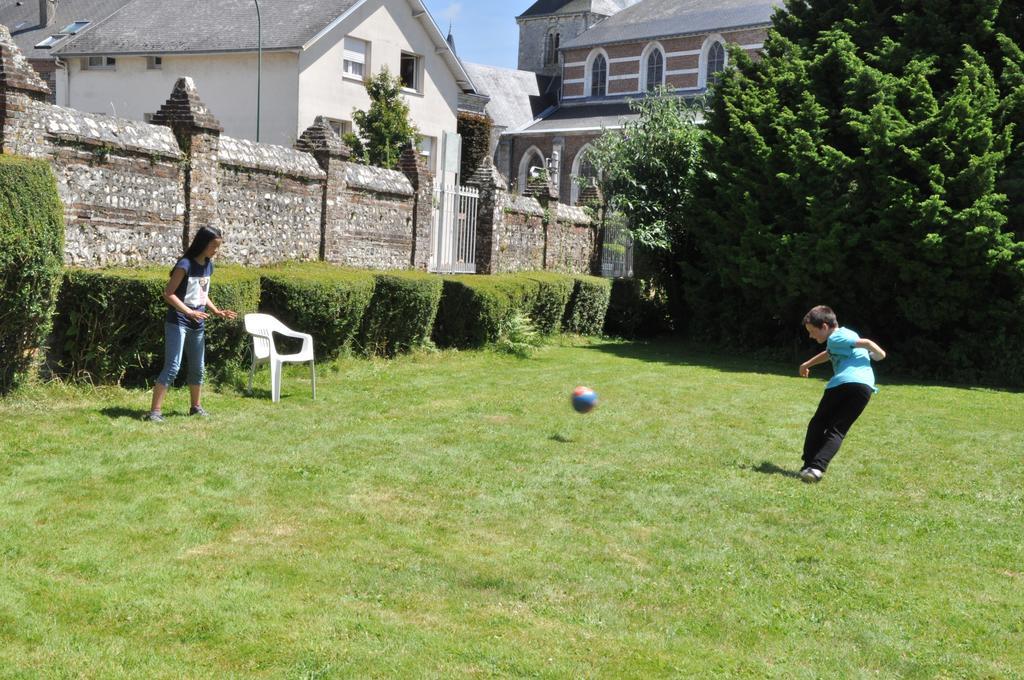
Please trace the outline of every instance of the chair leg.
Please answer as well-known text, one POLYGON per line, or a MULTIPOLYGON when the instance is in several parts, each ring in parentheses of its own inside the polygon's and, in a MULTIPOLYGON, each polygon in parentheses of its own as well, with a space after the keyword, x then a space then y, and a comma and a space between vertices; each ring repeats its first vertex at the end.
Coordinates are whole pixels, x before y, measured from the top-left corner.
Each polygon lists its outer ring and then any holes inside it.
POLYGON ((312 397, 314 401, 316 398, 316 381, 315 364, 315 360, 311 360, 310 363, 312 383, 312 397))
POLYGON ((282 366, 281 362, 275 361, 270 361, 271 373, 272 402, 279 402, 280 398, 281 378, 282 366))
POLYGON ((248 387, 248 394, 252 395, 253 387, 254 375, 256 364, 256 359, 254 355, 253 357, 250 368, 248 387))

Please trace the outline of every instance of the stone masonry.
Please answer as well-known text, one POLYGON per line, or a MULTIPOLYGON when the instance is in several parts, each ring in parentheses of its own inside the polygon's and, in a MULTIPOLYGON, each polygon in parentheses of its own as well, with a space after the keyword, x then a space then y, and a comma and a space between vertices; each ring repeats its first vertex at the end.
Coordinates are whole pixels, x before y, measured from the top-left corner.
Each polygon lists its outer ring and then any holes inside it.
MULTIPOLYGON (((200 225, 218 226, 226 236, 221 261, 257 266, 287 260, 322 260, 343 265, 383 269, 428 268, 434 212, 433 177, 411 144, 402 155, 399 172, 349 163, 349 150, 321 117, 299 138, 294 149, 226 137, 189 78, 181 78, 151 124, 59 107, 46 102, 50 91, 17 49, 6 28, 0 25, 0 153, 43 159, 51 164, 64 207, 67 264, 88 267, 172 264, 200 225)), ((489 248, 477 265, 481 273, 546 268, 586 272, 592 252, 584 252, 595 230, 582 212, 509 194, 490 165, 492 181, 481 194, 478 241, 489 248)))

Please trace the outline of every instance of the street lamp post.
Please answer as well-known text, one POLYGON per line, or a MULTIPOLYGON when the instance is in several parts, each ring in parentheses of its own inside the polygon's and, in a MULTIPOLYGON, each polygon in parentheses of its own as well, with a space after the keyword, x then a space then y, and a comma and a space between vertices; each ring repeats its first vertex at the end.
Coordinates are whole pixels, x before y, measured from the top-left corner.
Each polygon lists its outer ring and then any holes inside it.
POLYGON ((257 80, 256 124, 256 142, 260 142, 260 115, 261 93, 262 50, 262 42, 261 19, 259 0, 254 0, 257 14, 258 30, 258 57, 257 80))

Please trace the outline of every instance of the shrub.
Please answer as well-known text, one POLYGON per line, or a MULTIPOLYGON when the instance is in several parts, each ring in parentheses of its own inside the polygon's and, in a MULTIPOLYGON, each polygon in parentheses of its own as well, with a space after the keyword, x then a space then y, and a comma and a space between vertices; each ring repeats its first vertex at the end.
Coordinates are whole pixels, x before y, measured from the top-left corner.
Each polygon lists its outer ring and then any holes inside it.
POLYGON ((355 344, 368 306, 373 295, 375 282, 373 273, 346 269, 324 263, 293 263, 262 271, 261 281, 262 295, 260 305, 261 311, 271 314, 295 330, 313 334, 316 357, 331 360, 355 344))
POLYGON ((5 394, 22 382, 31 372, 37 353, 49 334, 61 279, 64 243, 64 229, 62 209, 53 175, 45 162, 0 155, 0 277, 3 281, 3 294, 0 298, 0 394, 5 394))
POLYGON ((614 279, 610 288, 610 297, 604 327, 605 333, 627 338, 650 338, 667 332, 671 329, 666 296, 663 290, 650 280, 631 278, 614 279))
POLYGON ((222 381, 227 378, 234 367, 249 367, 244 365, 251 340, 244 327, 244 315, 258 310, 261 297, 260 271, 236 265, 221 265, 216 267, 212 280, 210 296, 219 309, 229 309, 237 312, 237 318, 233 320, 214 318, 206 323, 206 361, 207 373, 216 381, 222 381))
POLYGON ((437 314, 442 291, 442 282, 440 278, 419 272, 393 272, 385 274, 377 274, 372 298, 362 324, 361 344, 367 353, 385 356, 392 356, 424 344, 430 337, 437 314))
POLYGON ((516 311, 502 324, 496 346, 499 351, 515 355, 520 358, 530 358, 544 342, 543 336, 537 331, 534 324, 528 315, 520 311, 516 311))
MULTIPOLYGON (((57 372, 75 379, 87 379, 95 383, 142 385, 153 380, 162 366, 164 350, 164 324, 168 307, 161 297, 170 275, 170 268, 149 267, 144 269, 67 270, 59 301, 55 336, 57 340, 57 372)), ((257 272, 238 267, 223 266, 215 268, 210 295, 220 309, 232 309, 239 314, 234 322, 211 317, 206 326, 206 364, 208 376, 215 381, 240 364, 248 339, 242 321, 244 314, 256 310, 259 298, 259 277, 257 272)))
POLYGON ((561 331, 568 303, 574 288, 574 280, 572 276, 550 272, 535 272, 523 275, 524 277, 536 281, 539 287, 536 298, 529 315, 538 333, 545 335, 555 334, 561 331))
POLYGON ((539 284, 536 280, 512 275, 476 276, 475 275, 445 277, 433 338, 439 346, 463 348, 481 347, 498 339, 503 324, 516 312, 530 312, 536 300, 539 284))
POLYGON ((572 294, 566 308, 563 326, 565 331, 582 335, 596 335, 602 332, 608 311, 612 287, 612 280, 590 276, 575 276, 572 294))

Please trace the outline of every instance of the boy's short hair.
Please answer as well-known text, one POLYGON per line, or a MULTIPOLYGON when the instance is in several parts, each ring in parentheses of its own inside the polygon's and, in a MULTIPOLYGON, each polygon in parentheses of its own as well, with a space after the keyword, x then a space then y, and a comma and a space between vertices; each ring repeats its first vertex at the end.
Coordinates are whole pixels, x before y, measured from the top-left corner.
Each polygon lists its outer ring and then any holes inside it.
POLYGON ((830 307, 823 305, 819 305, 812 308, 803 318, 803 324, 808 324, 816 328, 820 328, 823 324, 827 324, 829 328, 836 328, 838 324, 836 315, 830 307))

